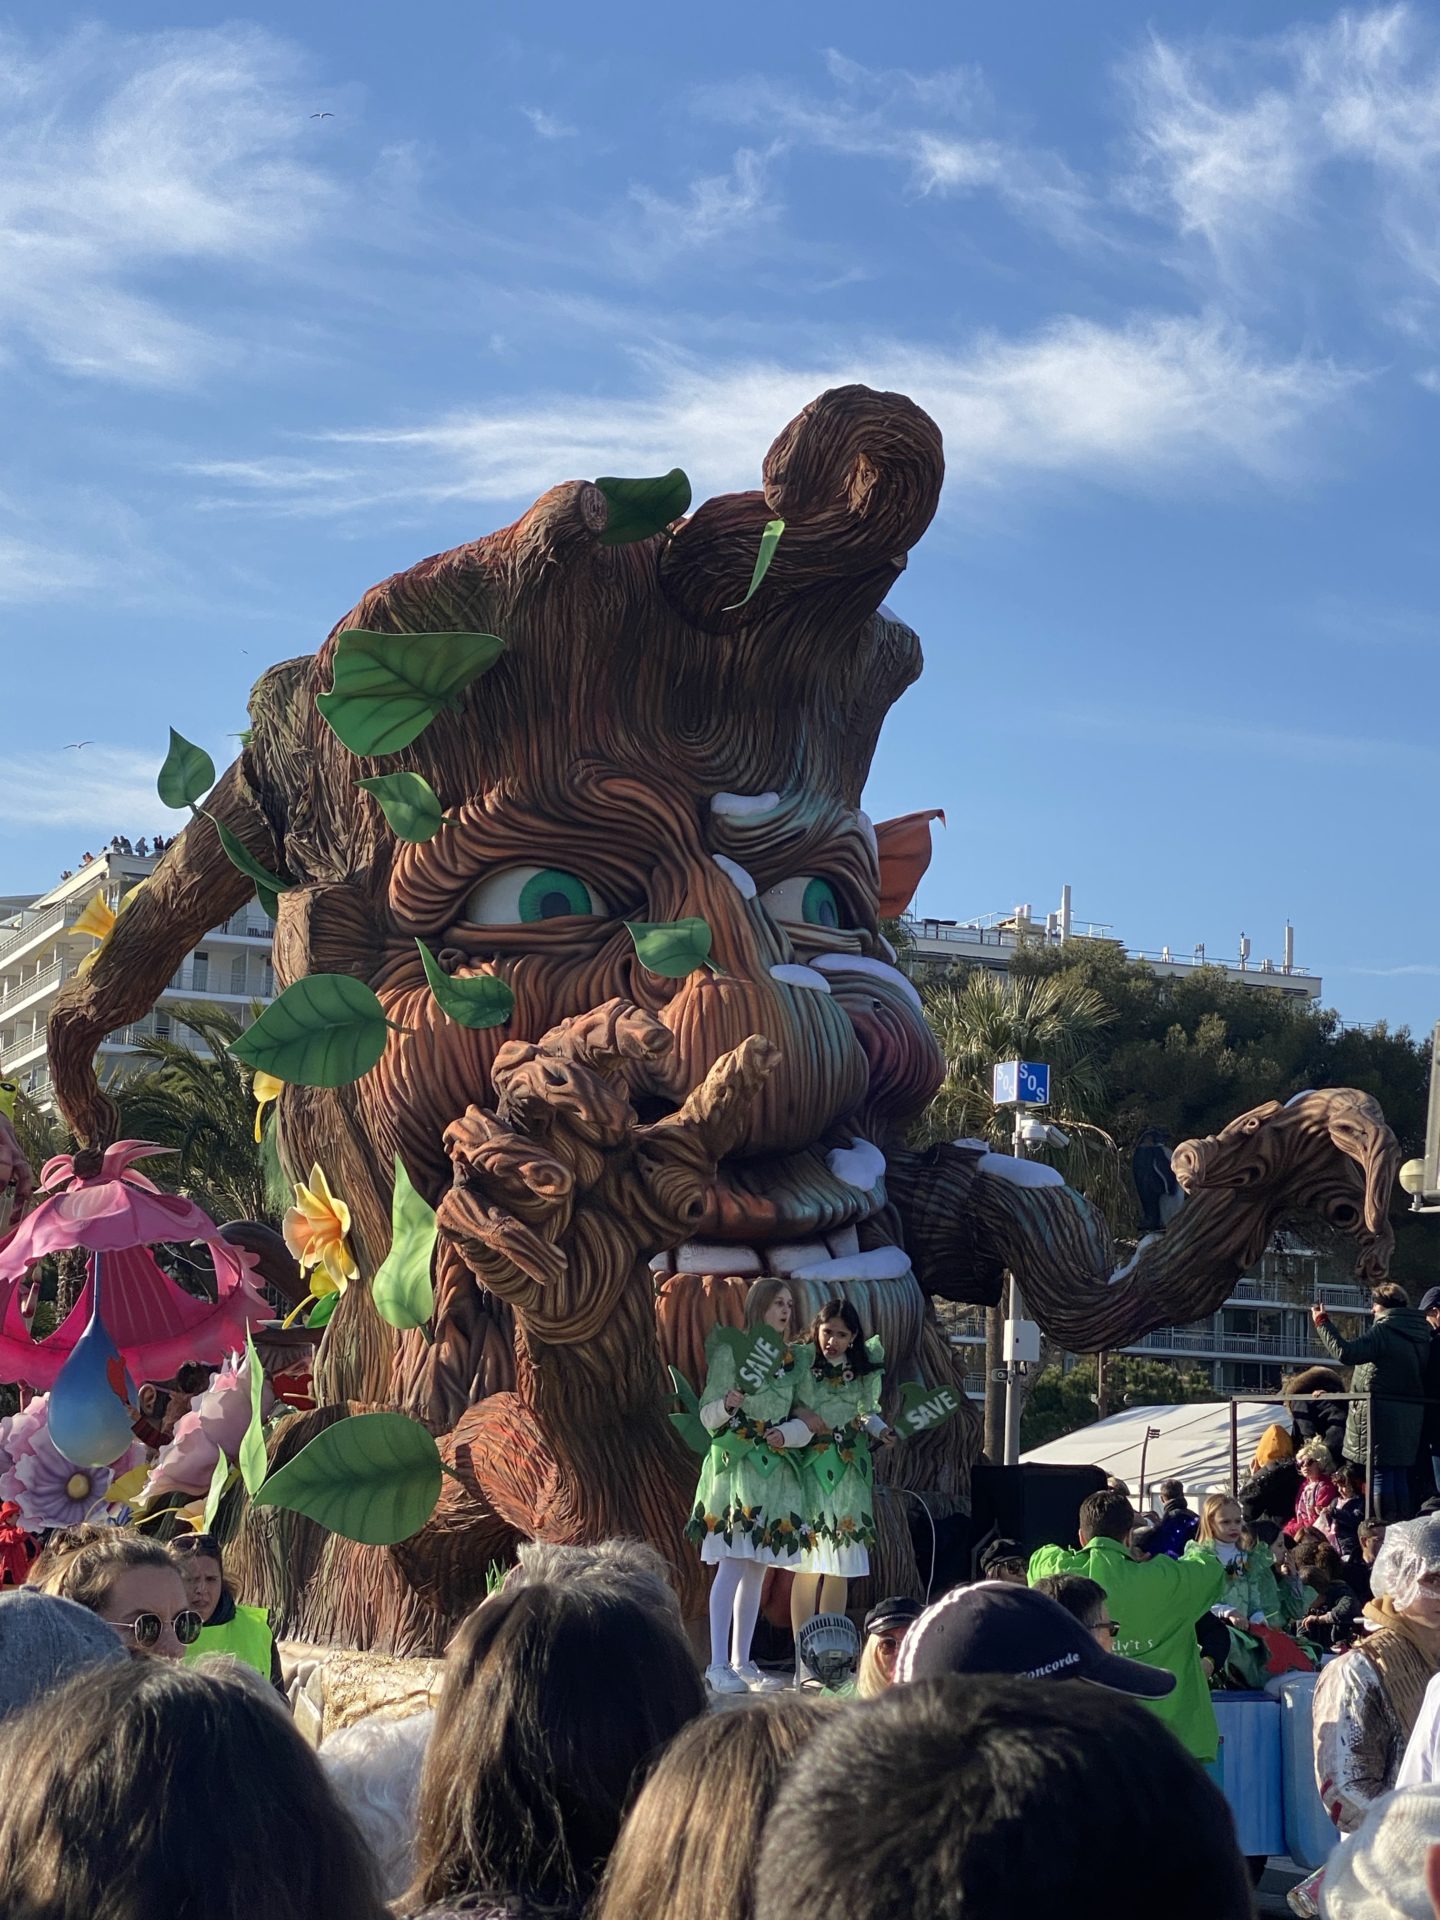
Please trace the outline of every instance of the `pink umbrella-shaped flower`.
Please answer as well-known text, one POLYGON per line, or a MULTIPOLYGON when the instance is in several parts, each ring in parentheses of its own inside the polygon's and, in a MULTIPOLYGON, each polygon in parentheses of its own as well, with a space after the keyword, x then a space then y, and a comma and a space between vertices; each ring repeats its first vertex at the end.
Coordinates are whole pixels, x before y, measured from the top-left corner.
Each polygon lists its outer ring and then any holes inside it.
POLYGON ((16 1414, 0 1420, 0 1497, 18 1504, 21 1525, 33 1531, 77 1524, 96 1517, 96 1508, 103 1502, 113 1481, 144 1460, 144 1449, 135 1444, 111 1464, 98 1468, 79 1465, 60 1452, 50 1435, 48 1422, 49 1396, 41 1394, 16 1414))
MULTIPOLYGON (((256 1257, 221 1240, 214 1222, 191 1200, 162 1192, 133 1168, 137 1160, 169 1150, 137 1141, 121 1141, 105 1151, 97 1172, 77 1171, 75 1156, 56 1156, 42 1170, 42 1200, 0 1247, 0 1380, 20 1380, 42 1389, 52 1388, 90 1324, 96 1297, 95 1259, 91 1259, 85 1288, 64 1323, 40 1341, 32 1340, 22 1313, 23 1282, 34 1263, 47 1255, 80 1247, 104 1259, 103 1327, 132 1382, 169 1379, 186 1361, 218 1363, 227 1352, 243 1346, 247 1328, 272 1318, 271 1308, 249 1278, 256 1257), (188 1295, 164 1273, 149 1250, 155 1243, 202 1243, 209 1251, 216 1277, 215 1300, 188 1295)), ((111 1383, 123 1398, 119 1377, 111 1383)))
MULTIPOLYGON (((222 1369, 212 1376, 209 1389, 197 1397, 176 1423, 171 1440, 163 1448, 140 1496, 142 1503, 162 1495, 174 1494, 205 1495, 221 1451, 233 1463, 252 1416, 248 1358, 232 1354, 222 1369)), ((275 1402, 267 1381, 262 1389, 262 1417, 267 1417, 275 1402)))

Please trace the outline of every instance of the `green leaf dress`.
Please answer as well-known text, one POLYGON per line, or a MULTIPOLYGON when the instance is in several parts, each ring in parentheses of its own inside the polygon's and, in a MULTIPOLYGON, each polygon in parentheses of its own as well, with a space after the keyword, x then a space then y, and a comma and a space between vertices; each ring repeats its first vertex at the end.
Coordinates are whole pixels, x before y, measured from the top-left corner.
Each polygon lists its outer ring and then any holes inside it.
POLYGON ((873 1468, 869 1438, 887 1430, 878 1410, 883 1384, 884 1347, 877 1336, 864 1343, 873 1370, 858 1375, 817 1358, 801 1373, 797 1362, 796 1408, 814 1411, 825 1421, 831 1432, 811 1439, 801 1460, 805 1512, 812 1536, 798 1571, 857 1578, 869 1573, 869 1549, 877 1540, 873 1507, 873 1468))
POLYGON ((724 1398, 737 1385, 735 1349, 717 1326, 706 1342, 707 1378, 700 1399, 700 1416, 713 1438, 703 1464, 686 1536, 699 1546, 702 1562, 710 1566, 730 1557, 770 1564, 796 1566, 807 1540, 798 1457, 810 1435, 802 1423, 789 1420, 797 1380, 808 1371, 815 1352, 812 1346, 786 1346, 770 1379, 757 1391, 746 1393, 738 1410, 726 1413, 724 1398), (787 1449, 776 1452, 763 1436, 775 1426, 786 1430, 787 1449))

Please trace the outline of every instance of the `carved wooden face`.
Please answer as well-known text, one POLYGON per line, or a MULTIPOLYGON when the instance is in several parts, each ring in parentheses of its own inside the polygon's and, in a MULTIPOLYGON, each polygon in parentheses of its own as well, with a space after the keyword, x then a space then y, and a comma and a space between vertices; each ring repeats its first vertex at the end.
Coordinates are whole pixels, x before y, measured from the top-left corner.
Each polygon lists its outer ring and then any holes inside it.
POLYGON ((489 1068, 506 1040, 537 1039, 560 1021, 621 996, 656 1014, 674 1036, 673 1050, 632 1084, 638 1118, 649 1121, 679 1106, 720 1056, 754 1033, 774 1041, 781 1062, 756 1103, 742 1145, 721 1170, 700 1236, 745 1244, 800 1241, 855 1228, 884 1205, 882 1147, 933 1092, 943 1066, 913 986, 894 968, 876 925, 879 874, 874 831, 862 814, 807 792, 734 794, 685 787, 671 769, 621 772, 580 762, 562 791, 540 796, 498 787, 453 809, 454 823, 429 843, 400 850, 388 886, 392 929, 373 983, 397 1026, 381 1071, 357 1088, 363 1120, 385 1163, 396 1149, 444 1185, 443 1128, 473 1103, 490 1104, 489 1068), (511 986, 517 1005, 504 1028, 470 1031, 446 1019, 428 991, 415 943, 418 937, 456 974, 495 973, 511 986), (712 969, 667 979, 641 965, 625 921, 672 921, 699 916, 712 928, 712 969))

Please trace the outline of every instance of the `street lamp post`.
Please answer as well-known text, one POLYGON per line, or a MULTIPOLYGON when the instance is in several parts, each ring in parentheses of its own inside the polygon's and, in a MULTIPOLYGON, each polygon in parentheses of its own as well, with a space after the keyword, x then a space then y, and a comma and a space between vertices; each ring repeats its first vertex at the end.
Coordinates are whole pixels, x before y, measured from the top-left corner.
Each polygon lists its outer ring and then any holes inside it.
MULTIPOLYGON (((1022 1402, 1020 1381, 1040 1356, 1040 1328, 1026 1318, 1020 1277, 1011 1269, 1003 1347, 1005 1397, 1003 1464, 1016 1465, 1019 1459, 1019 1433, 1022 1402)), ((1032 1109, 1048 1105, 1050 1074, 1048 1064, 1012 1061, 995 1065, 992 1074, 992 1098, 995 1106, 1013 1108, 1012 1154, 1019 1159, 1025 1159, 1032 1139, 1052 1138, 1063 1144, 1064 1136, 1034 1119, 1032 1109)))

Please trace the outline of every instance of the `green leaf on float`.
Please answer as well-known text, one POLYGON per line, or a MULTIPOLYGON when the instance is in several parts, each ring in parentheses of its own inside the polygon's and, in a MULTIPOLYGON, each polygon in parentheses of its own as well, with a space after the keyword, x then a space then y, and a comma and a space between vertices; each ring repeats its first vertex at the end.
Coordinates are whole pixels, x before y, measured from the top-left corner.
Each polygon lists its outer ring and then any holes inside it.
POLYGON ((930 1388, 919 1382, 909 1382, 902 1385, 899 1411, 895 1423, 896 1430, 906 1437, 916 1437, 945 1423, 960 1410, 961 1397, 952 1386, 946 1385, 930 1388))
POLYGON ((267 1072, 288 1084, 333 1088, 350 1084, 372 1069, 384 1052, 389 1027, 379 1000, 368 986, 348 974, 321 973, 305 976, 288 987, 249 1028, 229 1044, 229 1050, 247 1066, 267 1072))
POLYGON ((429 842, 443 823, 443 810, 431 786, 421 775, 408 771, 359 779, 356 784, 374 795, 381 807, 387 822, 398 838, 417 844, 429 842))
POLYGON ((157 777, 157 793, 165 806, 178 810, 190 806, 215 785, 216 775, 213 761, 205 750, 184 738, 171 727, 169 751, 157 777))
POLYGON ((438 1231, 435 1211, 414 1187, 398 1153, 395 1158, 395 1183, 392 1198, 392 1241, 390 1251, 375 1275, 370 1290, 372 1305, 383 1320, 400 1331, 426 1326, 435 1309, 431 1264, 438 1231))
POLYGON ((668 1370, 676 1398, 679 1403, 678 1409, 670 1412, 667 1418, 688 1446, 695 1454, 703 1456, 709 1453, 712 1437, 699 1416, 699 1403, 696 1391, 684 1374, 672 1365, 668 1370))
POLYGON ((255 1348, 252 1331, 247 1327, 246 1350, 251 1407, 251 1417, 238 1449, 237 1463, 246 1488, 252 1499, 262 1485, 267 1469, 262 1408, 264 1384, 263 1368, 255 1348))
POLYGON ((767 574, 786 524, 783 518, 775 518, 768 522, 763 531, 749 586, 741 600, 724 609, 728 611, 738 610, 749 602, 760 586, 767 574))
POLYGON ((338 635, 334 653, 332 690, 316 695, 316 706, 338 738, 352 753, 369 757, 397 753, 412 744, 442 709, 458 709, 462 692, 497 661, 506 643, 496 635, 470 633, 390 634, 347 628, 338 635))
POLYGON ((216 829, 222 848, 232 865, 252 880, 262 904, 273 920, 278 914, 278 893, 290 890, 291 883, 277 877, 251 856, 238 837, 214 815, 202 809, 197 809, 216 829))
POLYGON ((625 922, 642 965, 648 970, 663 977, 681 978, 710 963, 712 933, 707 921, 698 917, 688 917, 675 922, 665 923, 625 922))
POLYGON ((599 538, 602 545, 628 544, 651 537, 663 531, 688 510, 692 496, 691 483, 683 470, 677 467, 664 475, 651 478, 630 479, 610 477, 599 478, 593 483, 604 494, 609 506, 607 526, 599 538))
POLYGON ((222 1449, 218 1456, 207 1493, 199 1531, 206 1533, 212 1532, 219 1506, 231 1480, 233 1467, 222 1449))
POLYGON ((367 1545, 391 1546, 409 1538, 426 1525, 437 1503, 442 1484, 442 1468, 436 1441, 419 1422, 399 1413, 379 1412, 345 1417, 318 1434, 294 1458, 270 1474, 254 1501, 257 1506, 273 1506, 299 1512, 339 1536, 367 1545))
POLYGON ((340 1298, 340 1291, 337 1289, 318 1300, 306 1318, 305 1323, 307 1330, 323 1329, 332 1317, 340 1298))
POLYGON ((513 1012, 515 1001, 511 988, 496 976, 478 975, 463 979, 448 976, 440 967, 422 939, 417 938, 416 944, 419 948, 432 995, 443 1012, 458 1024, 471 1029, 485 1029, 503 1023, 513 1012))

